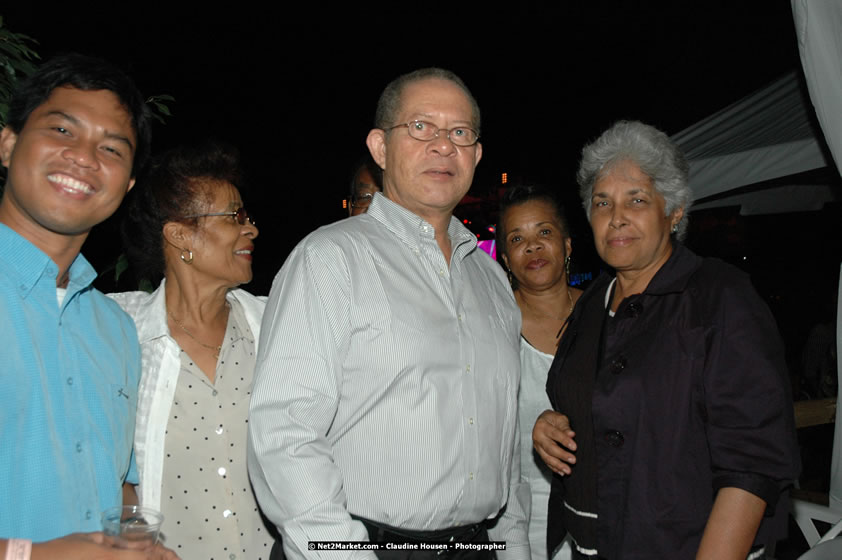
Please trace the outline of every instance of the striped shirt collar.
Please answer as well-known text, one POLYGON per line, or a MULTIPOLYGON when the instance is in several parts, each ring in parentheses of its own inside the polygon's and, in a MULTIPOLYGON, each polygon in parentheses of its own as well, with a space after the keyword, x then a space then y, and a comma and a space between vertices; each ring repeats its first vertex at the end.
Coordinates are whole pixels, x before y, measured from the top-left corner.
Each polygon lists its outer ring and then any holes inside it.
MULTIPOLYGON (((435 239, 435 231, 432 225, 427 221, 378 192, 374 196, 367 212, 363 217, 369 216, 394 233, 401 242, 414 249, 419 248, 423 239, 435 239)), ((451 215, 448 232, 452 245, 452 254, 462 259, 477 248, 477 237, 469 230, 455 217, 451 215)))

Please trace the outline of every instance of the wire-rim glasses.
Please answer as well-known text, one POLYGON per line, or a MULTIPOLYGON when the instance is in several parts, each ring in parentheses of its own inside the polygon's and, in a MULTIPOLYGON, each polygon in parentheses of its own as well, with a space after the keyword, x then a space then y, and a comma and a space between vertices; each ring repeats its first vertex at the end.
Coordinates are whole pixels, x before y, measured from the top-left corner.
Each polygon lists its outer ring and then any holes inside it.
POLYGON ((253 225, 256 223, 249 217, 247 210, 243 207, 236 209, 238 210, 223 212, 214 212, 184 216, 185 219, 205 217, 216 216, 231 216, 240 225, 245 225, 247 221, 253 225))
POLYGON ((410 136, 416 140, 425 141, 431 141, 439 137, 440 132, 445 132, 447 137, 454 145, 462 147, 469 147, 477 143, 479 139, 479 134, 472 128, 463 126, 446 129, 439 128, 435 124, 425 121, 419 120, 415 120, 408 123, 395 125, 383 130, 390 131, 397 128, 406 127, 410 136))

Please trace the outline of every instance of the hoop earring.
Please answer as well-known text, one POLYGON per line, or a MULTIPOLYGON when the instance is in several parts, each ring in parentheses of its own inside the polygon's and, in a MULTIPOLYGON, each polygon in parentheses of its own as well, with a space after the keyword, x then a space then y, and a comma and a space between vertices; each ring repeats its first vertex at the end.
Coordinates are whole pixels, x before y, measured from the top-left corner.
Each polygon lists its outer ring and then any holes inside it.
POLYGON ((181 252, 180 257, 183 262, 187 264, 192 264, 193 260, 193 254, 191 250, 184 248, 181 252), (185 257, 185 254, 187 254, 187 257, 185 257))

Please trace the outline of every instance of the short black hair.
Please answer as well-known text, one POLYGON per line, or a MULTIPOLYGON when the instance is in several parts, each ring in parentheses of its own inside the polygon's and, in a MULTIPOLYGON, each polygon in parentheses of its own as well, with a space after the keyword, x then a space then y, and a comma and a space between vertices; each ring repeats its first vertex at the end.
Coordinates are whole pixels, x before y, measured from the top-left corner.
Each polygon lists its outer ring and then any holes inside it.
POLYGON ((169 222, 199 223, 197 218, 183 218, 203 211, 202 205, 210 201, 214 195, 207 182, 216 181, 229 183, 239 189, 243 188, 239 154, 236 148, 220 141, 209 140, 199 145, 177 147, 154 158, 147 172, 143 174, 127 198, 125 217, 122 222, 122 237, 129 262, 137 275, 148 279, 154 283, 163 275, 165 268, 163 244, 163 226, 169 222))
POLYGON ((132 177, 136 176, 142 169, 149 155, 151 143, 151 120, 149 110, 142 95, 131 78, 120 69, 109 62, 98 58, 74 53, 54 57, 40 66, 35 72, 19 83, 10 101, 6 125, 17 134, 23 129, 30 115, 36 108, 45 103, 55 89, 59 87, 72 87, 83 91, 108 90, 115 94, 129 114, 137 140, 132 169, 132 177))

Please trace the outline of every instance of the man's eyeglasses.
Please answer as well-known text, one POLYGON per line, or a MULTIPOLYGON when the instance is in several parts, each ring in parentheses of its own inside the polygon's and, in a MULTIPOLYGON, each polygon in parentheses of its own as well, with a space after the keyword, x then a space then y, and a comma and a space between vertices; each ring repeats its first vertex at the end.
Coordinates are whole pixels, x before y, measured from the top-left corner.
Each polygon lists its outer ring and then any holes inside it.
POLYGON ((184 216, 185 219, 190 218, 195 218, 215 216, 231 216, 240 225, 245 225, 247 221, 254 225, 256 224, 249 216, 247 211, 243 206, 234 211, 206 213, 186 216, 184 216))
POLYGON ((353 195, 351 198, 351 206, 354 208, 360 208, 369 206, 373 198, 374 194, 372 193, 367 193, 360 195, 353 195))
POLYGON ((390 131, 396 128, 406 127, 410 136, 415 139, 422 141, 431 141, 439 137, 440 132, 445 132, 447 137, 455 146, 468 147, 477 143, 479 139, 479 134, 471 128, 467 127, 456 127, 449 129, 442 129, 431 123, 419 120, 415 120, 409 123, 397 125, 384 129, 390 131))

